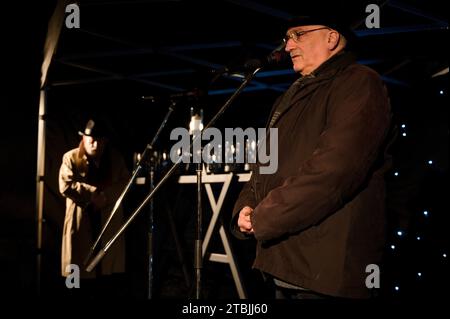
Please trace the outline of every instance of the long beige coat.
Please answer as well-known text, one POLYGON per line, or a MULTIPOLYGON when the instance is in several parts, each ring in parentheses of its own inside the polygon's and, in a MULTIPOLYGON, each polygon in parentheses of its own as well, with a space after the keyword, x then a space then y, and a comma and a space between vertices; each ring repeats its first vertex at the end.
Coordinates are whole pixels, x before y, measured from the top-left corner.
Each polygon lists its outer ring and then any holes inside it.
MULTIPOLYGON (((82 143, 79 148, 74 149, 64 154, 59 174, 59 190, 66 199, 66 208, 63 232, 61 257, 62 275, 65 277, 70 274, 69 264, 77 264, 80 268, 81 278, 95 278, 98 271, 86 272, 83 263, 93 243, 93 238, 91 222, 86 209, 91 200, 92 194, 96 191, 97 187, 87 184, 87 177, 89 162, 83 150, 82 143)), ((104 156, 109 156, 111 163, 109 173, 110 177, 108 184, 103 190, 107 199, 107 205, 101 209, 101 224, 105 224, 112 210, 117 199, 120 195, 128 180, 129 174, 122 157, 119 153, 107 148, 104 156)), ((108 251, 100 264, 101 274, 106 275, 125 271, 125 242, 122 235, 108 251)), ((123 210, 120 206, 110 225, 102 238, 102 248, 123 223, 123 210)))

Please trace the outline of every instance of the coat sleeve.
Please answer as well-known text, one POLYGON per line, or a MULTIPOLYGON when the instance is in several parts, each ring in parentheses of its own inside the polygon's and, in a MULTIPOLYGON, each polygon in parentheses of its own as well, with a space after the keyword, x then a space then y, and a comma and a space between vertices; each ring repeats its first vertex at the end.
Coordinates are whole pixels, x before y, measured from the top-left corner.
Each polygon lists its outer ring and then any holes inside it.
POLYGON ((246 206, 253 208, 256 206, 256 201, 254 191, 252 185, 254 174, 252 174, 251 179, 244 186, 234 206, 232 215, 230 228, 233 235, 239 239, 246 239, 254 236, 249 236, 239 231, 239 229, 237 226, 237 222, 239 215, 240 210, 246 206))
MULTIPOLYGON (((249 206, 254 209, 257 204, 254 187, 253 189, 255 175, 255 169, 252 175, 250 181, 245 184, 234 206, 230 226, 231 233, 236 237, 240 239, 244 239, 253 238, 253 235, 251 236, 245 234, 239 231, 237 224, 239 213, 243 207, 249 206)), ((274 112, 282 99, 283 95, 277 98, 270 112, 268 120, 266 124, 266 128, 268 127, 274 112)))
POLYGON ((73 163, 71 159, 70 153, 66 153, 63 157, 62 164, 59 171, 59 190, 62 195, 71 199, 78 205, 82 206, 87 204, 90 202, 92 194, 96 191, 96 187, 83 182, 74 181, 73 163))
POLYGON ((270 191, 267 195, 256 207, 251 217, 256 239, 261 240, 271 240, 287 234, 295 233, 316 224, 345 205, 348 200, 354 196, 367 178, 371 168, 380 152, 381 145, 389 129, 391 117, 389 102, 385 88, 378 74, 368 69, 347 70, 341 77, 340 82, 335 81, 331 90, 326 125, 320 137, 316 148, 310 157, 300 165, 296 175, 288 177, 282 185, 270 191))

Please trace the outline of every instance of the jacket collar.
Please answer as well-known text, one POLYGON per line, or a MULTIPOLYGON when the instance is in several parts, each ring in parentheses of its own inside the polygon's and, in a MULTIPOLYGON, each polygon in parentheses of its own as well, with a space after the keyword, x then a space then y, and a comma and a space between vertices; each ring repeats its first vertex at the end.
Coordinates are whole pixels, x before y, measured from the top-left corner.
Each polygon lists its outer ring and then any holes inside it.
POLYGON ((300 78, 305 78, 305 80, 312 79, 322 79, 329 78, 333 76, 340 71, 356 61, 356 57, 353 53, 343 50, 330 58, 324 62, 316 69, 310 74, 300 78))
POLYGON ((294 94, 283 103, 283 99, 282 98, 269 117, 270 121, 270 126, 274 125, 280 118, 286 112, 300 99, 309 94, 324 82, 334 77, 338 73, 345 68, 356 61, 355 54, 343 50, 330 58, 324 62, 315 70, 311 74, 300 77, 296 82, 298 89, 294 94))

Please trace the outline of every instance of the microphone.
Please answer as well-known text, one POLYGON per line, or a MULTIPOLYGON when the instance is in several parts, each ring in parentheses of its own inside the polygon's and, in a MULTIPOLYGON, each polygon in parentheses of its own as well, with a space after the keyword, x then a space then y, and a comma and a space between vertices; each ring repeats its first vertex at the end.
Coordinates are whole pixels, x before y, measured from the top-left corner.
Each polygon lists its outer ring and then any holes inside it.
POLYGON ((164 97, 160 96, 141 96, 142 101, 143 100, 148 100, 152 103, 154 103, 157 101, 161 100, 165 101, 168 100, 173 102, 176 101, 183 99, 191 99, 199 98, 205 95, 205 93, 201 90, 197 88, 196 88, 191 91, 187 91, 176 93, 174 93, 164 97))
POLYGON ((199 89, 193 89, 195 90, 176 93, 169 95, 170 100, 171 99, 190 98, 197 98, 202 96, 205 94, 199 89))
POLYGON ((244 65, 245 69, 251 69, 253 70, 257 68, 260 68, 272 65, 276 65, 279 64, 285 60, 287 60, 287 55, 285 51, 284 50, 285 46, 285 42, 281 42, 281 44, 273 50, 270 54, 265 57, 261 59, 252 59, 247 61, 244 65))
POLYGON ((210 83, 211 84, 215 82, 218 78, 224 74, 229 74, 233 72, 238 71, 237 72, 245 70, 255 70, 256 68, 260 68, 272 65, 276 65, 288 60, 288 54, 284 50, 285 44, 283 40, 270 54, 263 58, 259 59, 250 59, 243 63, 233 66, 225 66, 221 68, 214 71, 214 76, 210 83))

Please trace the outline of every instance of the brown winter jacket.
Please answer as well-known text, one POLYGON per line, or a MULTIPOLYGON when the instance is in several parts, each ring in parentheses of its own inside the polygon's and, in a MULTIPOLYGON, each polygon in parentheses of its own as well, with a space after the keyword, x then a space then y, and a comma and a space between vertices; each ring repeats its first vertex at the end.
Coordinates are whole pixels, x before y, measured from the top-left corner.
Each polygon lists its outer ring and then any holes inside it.
POLYGON ((370 291, 365 286, 366 268, 369 264, 379 264, 385 241, 385 195, 384 174, 389 166, 389 157, 385 153, 390 135, 391 113, 387 92, 378 74, 367 67, 357 64, 351 53, 341 52, 325 62, 310 76, 304 78, 289 101, 283 100, 283 95, 275 104, 271 113, 280 112, 279 116, 272 117, 272 127, 278 128, 278 171, 270 175, 259 174, 258 166, 253 172, 252 178, 243 189, 233 211, 232 230, 237 237, 244 238, 237 226, 237 218, 240 210, 245 206, 255 208, 251 218, 258 245, 254 267, 278 279, 324 294, 341 297, 360 298, 370 297, 370 291))

